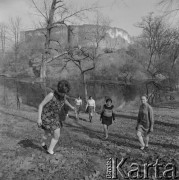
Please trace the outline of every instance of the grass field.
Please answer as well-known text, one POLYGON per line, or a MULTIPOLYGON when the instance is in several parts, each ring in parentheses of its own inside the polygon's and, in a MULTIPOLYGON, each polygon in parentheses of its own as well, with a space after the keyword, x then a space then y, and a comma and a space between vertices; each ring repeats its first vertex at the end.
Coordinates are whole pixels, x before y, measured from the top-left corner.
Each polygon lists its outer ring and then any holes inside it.
MULTIPOLYGON (((142 152, 139 148, 139 144, 135 134, 137 110, 127 110, 118 112, 116 122, 111 125, 109 129, 109 139, 104 141, 103 134, 103 129, 99 119, 99 115, 95 114, 92 124, 88 122, 88 118, 86 114, 82 114, 79 121, 75 120, 73 112, 71 112, 69 118, 65 121, 64 126, 61 131, 61 135, 60 140, 56 148, 56 155, 54 156, 47 155, 42 149, 40 145, 40 138, 43 131, 37 127, 36 122, 37 116, 37 112, 34 111, 27 108, 19 111, 2 107, 0 109, 1 120, 0 123, 0 179, 5 180, 11 179, 18 180, 36 180, 40 179, 69 180, 83 180, 106 180, 106 169, 107 158, 116 158, 127 157, 128 159, 123 168, 125 172, 130 169, 131 162, 136 162, 142 165, 147 162, 154 162, 158 158, 164 163, 172 162, 178 169, 179 165, 179 109, 158 108, 154 109, 155 115, 155 122, 154 131, 151 135, 149 150, 142 152)), ((155 179, 152 169, 149 179, 155 179)), ((176 170, 179 176, 179 169, 176 170)))

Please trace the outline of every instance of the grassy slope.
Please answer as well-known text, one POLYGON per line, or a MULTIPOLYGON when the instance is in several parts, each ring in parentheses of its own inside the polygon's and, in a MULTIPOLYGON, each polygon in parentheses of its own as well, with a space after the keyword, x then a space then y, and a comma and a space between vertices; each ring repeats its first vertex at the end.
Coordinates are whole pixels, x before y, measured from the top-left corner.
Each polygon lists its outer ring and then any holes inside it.
POLYGON ((70 118, 66 120, 64 127, 61 132, 61 137, 56 150, 57 155, 53 157, 45 154, 39 145, 40 137, 42 130, 38 129, 35 122, 37 118, 37 113, 28 109, 22 111, 11 110, 1 107, 0 110, 1 119, 0 124, 1 128, 0 129, 0 167, 0 179, 4 180, 11 179, 22 179, 26 180, 47 179, 56 179, 61 180, 65 179, 69 180, 74 179, 95 179, 104 180, 106 171, 106 158, 111 157, 116 157, 127 156, 129 160, 124 167, 125 169, 129 169, 129 161, 133 162, 136 161, 140 163, 150 161, 155 161, 156 157, 164 157, 162 159, 170 162, 173 158, 175 162, 179 164, 179 136, 178 129, 179 125, 178 116, 179 115, 178 110, 155 109, 155 131, 151 136, 151 145, 148 152, 144 153, 139 150, 139 145, 135 135, 136 111, 134 110, 120 112, 115 123, 109 128, 110 135, 108 140, 103 140, 102 126, 99 121, 99 115, 95 115, 94 121, 91 125, 87 120, 88 119, 86 114, 82 114, 82 119, 77 122, 73 117, 74 113, 70 113, 70 118))

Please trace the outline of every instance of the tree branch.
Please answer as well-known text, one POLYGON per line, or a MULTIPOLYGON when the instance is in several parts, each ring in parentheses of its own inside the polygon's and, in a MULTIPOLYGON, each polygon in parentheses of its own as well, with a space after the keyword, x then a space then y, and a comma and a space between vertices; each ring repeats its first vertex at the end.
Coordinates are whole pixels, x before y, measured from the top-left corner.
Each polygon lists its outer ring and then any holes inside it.
POLYGON ((60 8, 64 6, 64 4, 62 5, 60 5, 56 7, 55 8, 56 11, 59 7, 60 8))
POLYGON ((83 73, 87 73, 86 72, 94 69, 96 67, 94 66, 85 70, 83 70, 83 73))
POLYGON ((59 52, 58 49, 54 48, 50 48, 50 47, 47 49, 54 50, 57 52, 59 52))
POLYGON ((49 19, 48 14, 47 5, 45 1, 45 0, 44 1, 45 12, 47 19, 49 19))
POLYGON ((58 55, 47 60, 46 63, 48 63, 59 58, 60 57, 68 53, 66 52, 63 53, 58 55))
MULTIPOLYGON (((65 20, 74 16, 82 12, 87 11, 93 10, 95 8, 84 8, 86 9, 82 9, 71 14, 63 18, 63 21, 65 21, 65 20)), ((58 21, 56 22, 57 24, 61 22, 62 21, 58 21)))
POLYGON ((45 16, 40 9, 39 9, 34 1, 35 0, 31 0, 33 4, 39 13, 47 20, 49 18, 45 16))
POLYGON ((61 0, 57 1, 56 0, 56 4, 64 2, 61 0))
POLYGON ((55 42, 59 44, 59 46, 61 46, 60 42, 57 40, 52 39, 48 40, 51 41, 55 42))
POLYGON ((70 61, 69 59, 68 61, 67 60, 61 70, 61 73, 67 66, 68 62, 71 62, 70 61))
POLYGON ((72 54, 68 54, 69 56, 65 59, 67 59, 71 61, 78 67, 81 72, 83 72, 81 65, 81 60, 83 59, 75 59, 72 54))

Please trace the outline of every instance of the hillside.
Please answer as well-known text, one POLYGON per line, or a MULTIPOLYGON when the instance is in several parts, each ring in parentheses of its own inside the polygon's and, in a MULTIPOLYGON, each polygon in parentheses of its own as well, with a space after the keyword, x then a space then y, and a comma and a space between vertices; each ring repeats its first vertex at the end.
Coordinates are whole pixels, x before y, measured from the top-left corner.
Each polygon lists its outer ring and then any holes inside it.
MULTIPOLYGON (((107 26, 98 25, 90 24, 85 24, 83 25, 71 25, 67 26, 63 25, 57 28, 53 28, 51 34, 51 39, 55 40, 56 42, 58 41, 62 47, 71 46, 90 46, 94 44, 96 40, 96 35, 104 36, 100 44, 100 48, 104 49, 105 48, 118 50, 117 49, 125 48, 130 44, 133 42, 131 36, 124 30, 120 28, 107 26)), ((34 29, 36 30, 22 31, 21 34, 21 42, 29 43, 30 42, 36 42, 42 45, 43 47, 45 29, 34 29)), ((51 42, 52 46, 56 46, 57 44, 53 41, 51 42)))
MULTIPOLYGON (((97 35, 103 38, 99 45, 99 49, 103 54, 97 63, 96 70, 97 74, 95 75, 99 76, 102 70, 110 68, 112 66, 118 67, 122 65, 126 62, 129 57, 125 52, 129 45, 133 43, 131 36, 124 30, 120 28, 107 26, 99 26, 92 24, 86 24, 82 25, 59 26, 60 28, 52 28, 51 39, 55 41, 51 41, 51 48, 58 50, 62 51, 67 47, 73 47, 77 46, 86 47, 91 47, 95 45, 97 39, 95 39, 97 35), (59 48, 59 43, 60 43, 61 50, 59 48)), ((22 31, 20 35, 21 45, 17 62, 12 61, 14 58, 12 52, 10 56, 7 54, 4 70, 3 68, 1 72, 10 76, 14 76, 18 73, 19 76, 32 77, 38 77, 40 73, 40 66, 44 44, 45 39, 44 38, 45 29, 37 29, 26 31, 22 31)), ((47 77, 53 77, 58 78, 59 76, 67 78, 70 77, 78 77, 79 75, 78 69, 74 67, 73 63, 69 63, 67 67, 62 71, 62 67, 64 66, 64 59, 60 59, 47 65, 47 77)), ((50 52, 55 56, 55 51, 50 52)))
MULTIPOLYGON (((49 179, 58 180, 66 179, 71 180, 104 180, 106 177, 107 168, 106 164, 108 158, 128 158, 122 168, 126 172, 132 169, 131 164, 135 162, 142 166, 145 163, 155 163, 158 157, 160 163, 164 165, 171 162, 175 167, 179 168, 179 156, 178 151, 179 147, 178 140, 178 110, 173 110, 169 113, 166 109, 155 109, 155 125, 153 134, 151 136, 149 149, 145 151, 141 151, 139 148, 139 143, 135 135, 135 130, 137 111, 135 110, 127 110, 119 112, 119 116, 116 118, 116 122, 109 127, 109 139, 104 140, 103 135, 102 126, 99 120, 99 115, 95 115, 93 123, 88 123, 88 118, 86 114, 82 114, 80 120, 76 121, 73 113, 70 113, 70 118, 67 118, 62 129, 60 140, 55 150, 57 155, 51 157, 44 152, 40 146, 40 138, 43 131, 36 126, 37 112, 27 107, 19 111, 13 109, 9 109, 1 107, 0 110, 1 120, 0 124, 1 128, 0 137, 1 146, 0 163, 1 164, 0 175, 0 180, 15 179, 23 179, 34 180, 38 179, 51 180, 49 179)), ((154 173, 153 169, 149 169, 149 179, 154 179, 154 173)), ((164 172, 164 169, 160 167, 160 172, 164 172)), ((179 176, 178 170, 176 176, 179 176)))
MULTIPOLYGON (((146 78, 146 75, 141 71, 140 70, 140 65, 139 65, 135 62, 133 62, 132 57, 127 54, 125 50, 119 50, 119 51, 108 53, 103 54, 97 61, 95 70, 87 74, 87 77, 90 78, 93 76, 98 79, 102 79, 100 78, 103 77, 103 80, 108 80, 110 79, 114 81, 118 81, 118 78, 123 76, 123 74, 121 74, 121 69, 127 65, 131 65, 135 66, 131 70, 131 74, 133 77, 133 79, 141 80, 146 78), (135 72, 132 71, 136 70, 135 71, 135 72)), ((80 77, 80 73, 79 69, 75 66, 73 62, 68 63, 68 64, 62 72, 62 68, 65 64, 63 59, 60 59, 62 60, 51 62, 48 66, 48 77, 51 78, 58 78, 60 74, 60 77, 69 78, 74 78, 78 79, 80 77)), ((126 69, 130 72, 130 69, 126 69)))

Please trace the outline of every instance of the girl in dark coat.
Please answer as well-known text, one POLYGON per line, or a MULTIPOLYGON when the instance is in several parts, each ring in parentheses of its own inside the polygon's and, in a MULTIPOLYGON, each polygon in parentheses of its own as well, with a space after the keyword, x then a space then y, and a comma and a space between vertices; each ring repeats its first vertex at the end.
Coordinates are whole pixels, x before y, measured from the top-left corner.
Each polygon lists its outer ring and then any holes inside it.
POLYGON ((106 103, 103 107, 103 111, 102 109, 100 120, 102 120, 103 127, 104 129, 105 139, 109 138, 108 137, 108 128, 112 123, 112 119, 114 122, 115 118, 114 111, 113 112, 114 106, 112 104, 112 99, 108 98, 106 99, 106 103))

